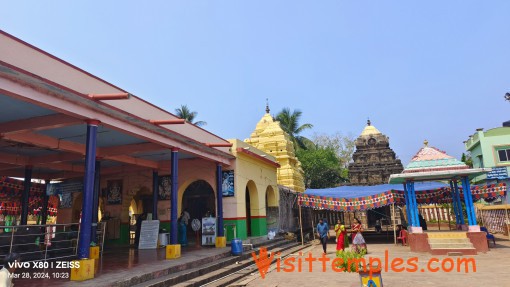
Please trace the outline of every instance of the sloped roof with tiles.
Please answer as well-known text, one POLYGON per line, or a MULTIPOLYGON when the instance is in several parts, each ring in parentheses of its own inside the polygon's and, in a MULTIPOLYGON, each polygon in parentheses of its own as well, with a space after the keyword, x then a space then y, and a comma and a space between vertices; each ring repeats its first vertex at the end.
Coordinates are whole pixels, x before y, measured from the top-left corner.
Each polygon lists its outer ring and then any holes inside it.
POLYGON ((438 149, 434 147, 429 147, 427 140, 423 143, 425 144, 412 159, 411 161, 404 170, 403 173, 413 173, 417 172, 438 171, 454 170, 469 169, 469 167, 464 163, 449 155, 445 152, 438 149))

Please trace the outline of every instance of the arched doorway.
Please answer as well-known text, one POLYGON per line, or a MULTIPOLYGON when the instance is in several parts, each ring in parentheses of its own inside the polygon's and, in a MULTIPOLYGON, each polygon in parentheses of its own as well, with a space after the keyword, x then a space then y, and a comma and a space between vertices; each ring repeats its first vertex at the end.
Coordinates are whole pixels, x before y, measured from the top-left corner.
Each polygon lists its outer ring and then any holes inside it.
POLYGON ((137 190, 135 194, 132 198, 128 209, 129 221, 129 239, 130 245, 134 245, 137 231, 137 220, 139 216, 145 213, 153 213, 153 197, 152 192, 148 187, 142 186, 137 190))
POLYGON ((252 217, 258 215, 253 213, 257 212, 258 205, 257 190, 256 186, 254 182, 250 180, 247 184, 245 191, 245 198, 246 220, 246 229, 247 235, 248 237, 252 236, 253 232, 252 225, 252 217))
POLYGON ((191 219, 200 219, 206 215, 209 211, 215 217, 215 197, 214 190, 208 182, 204 180, 198 180, 191 183, 185 190, 183 194, 182 201, 182 206, 181 210, 187 209, 190 214, 191 219))

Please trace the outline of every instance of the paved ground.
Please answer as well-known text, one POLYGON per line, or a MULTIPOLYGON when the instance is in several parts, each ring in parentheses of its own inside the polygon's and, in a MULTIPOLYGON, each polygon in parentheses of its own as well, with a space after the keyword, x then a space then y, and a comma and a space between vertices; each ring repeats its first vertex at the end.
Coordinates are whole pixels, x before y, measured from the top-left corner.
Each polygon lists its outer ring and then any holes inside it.
MULTIPOLYGON (((192 247, 183 247, 182 257, 177 260, 165 260, 165 249, 161 248, 154 250, 139 250, 123 248, 111 249, 106 251, 100 263, 100 267, 96 275, 95 279, 81 282, 72 282, 68 279, 33 279, 15 279, 14 282, 17 287, 23 286, 30 287, 42 287, 49 286, 53 287, 62 286, 81 286, 86 287, 105 286, 135 276, 139 276, 167 268, 181 265, 199 260, 205 257, 214 257, 231 250, 226 248, 219 249, 207 247, 196 249, 192 247)), ((34 273, 42 272, 52 274, 55 272, 69 274, 70 269, 48 270, 31 270, 18 270, 17 273, 30 273, 32 277, 34 273)))
MULTIPOLYGON (((427 262, 434 256, 422 253, 411 253, 408 247, 398 246, 391 244, 372 244, 368 246, 369 250, 368 256, 377 257, 384 259, 385 251, 388 250, 390 263, 392 258, 399 257, 405 260, 414 257, 418 257, 418 272, 404 272, 398 273, 390 270, 382 273, 384 287, 427 286, 463 286, 510 286, 507 276, 510 269, 510 242, 507 237, 498 236, 496 248, 492 248, 488 253, 472 256, 476 261, 476 272, 464 273, 464 266, 460 273, 455 269, 451 272, 440 271, 436 273, 426 272, 427 262)), ((322 263, 314 262, 314 271, 310 273, 307 269, 308 265, 304 261, 303 272, 284 273, 274 270, 267 274, 264 280, 256 273, 251 273, 258 278, 250 282, 247 286, 270 286, 274 287, 295 286, 311 286, 315 287, 324 286, 360 286, 359 274, 334 272, 329 265, 326 272, 322 272, 322 263)), ((322 253, 322 247, 317 245, 310 248, 310 252, 316 257, 320 257, 322 253)), ((327 257, 335 259, 334 244, 329 244, 327 257)), ((458 258, 470 258, 466 257, 451 256, 456 264, 458 258)), ((441 263, 433 263, 431 267, 440 267, 441 263)), ((447 256, 435 256, 440 260, 447 258, 447 256)), ((305 256, 309 250, 304 249, 305 256)), ((450 263, 446 262, 446 268, 450 263)))

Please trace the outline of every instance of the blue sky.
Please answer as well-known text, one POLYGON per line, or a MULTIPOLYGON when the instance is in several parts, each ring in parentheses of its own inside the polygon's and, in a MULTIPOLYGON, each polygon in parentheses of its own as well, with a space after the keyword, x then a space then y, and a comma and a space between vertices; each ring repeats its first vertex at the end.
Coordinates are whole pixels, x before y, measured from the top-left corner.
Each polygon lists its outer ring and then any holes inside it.
POLYGON ((225 138, 247 138, 264 112, 266 97, 274 113, 285 107, 303 110, 303 121, 314 124, 314 129, 304 134, 340 132, 357 136, 365 126, 368 116, 377 128, 390 137, 391 146, 405 164, 421 147, 424 140, 458 158, 464 150, 463 141, 478 128, 492 128, 509 119, 510 104, 502 98, 510 88, 510 1, 234 1, 225 1, 55 1, 5 1, 0 12, 0 29, 16 36, 172 112, 182 103, 199 112, 199 119, 207 121, 207 129, 225 138))

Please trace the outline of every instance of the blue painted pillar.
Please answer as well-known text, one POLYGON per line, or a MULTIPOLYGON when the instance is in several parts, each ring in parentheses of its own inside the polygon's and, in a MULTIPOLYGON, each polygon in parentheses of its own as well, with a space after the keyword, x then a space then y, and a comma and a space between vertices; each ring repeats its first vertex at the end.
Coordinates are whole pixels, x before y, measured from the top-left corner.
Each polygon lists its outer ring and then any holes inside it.
POLYGON ((453 186, 453 181, 450 181, 449 184, 450 184, 451 192, 452 204, 455 216, 456 221, 456 225, 460 224, 459 220, 459 216, 458 209, 459 211, 457 204, 455 193, 454 184, 453 186))
POLYGON ((457 180, 454 180, 455 196, 457 204, 459 215, 459 224, 465 224, 464 214, 463 213, 463 208, 460 196, 460 191, 458 187, 458 183, 457 180))
POLYGON ((178 149, 173 148, 171 154, 171 178, 172 182, 171 185, 171 204, 170 237, 170 245, 174 245, 178 244, 178 226, 177 222, 178 216, 177 212, 178 204, 177 206, 178 196, 178 149))
POLYGON ((96 145, 97 129, 100 122, 95 120, 88 120, 87 125, 86 152, 85 171, 83 190, 83 198, 81 218, 78 249, 78 259, 87 259, 89 256, 89 250, 91 239, 92 215, 93 209, 94 187, 96 152, 96 145))
POLYGON ((157 210, 158 204, 158 196, 159 180, 159 176, 157 171, 155 169, 153 172, 153 214, 152 216, 153 220, 157 220, 158 218, 158 214, 157 210))
POLYGON ((100 180, 100 176, 101 162, 97 160, 95 163, 95 169, 94 186, 93 201, 92 218, 91 237, 91 241, 96 243, 97 244, 98 243, 97 238, 97 228, 98 218, 99 202, 100 180))
POLYGON ((412 226, 412 221, 411 211, 410 213, 411 208, 409 198, 409 194, 407 186, 407 182, 403 184, 404 188, 404 193, 406 208, 406 213, 408 222, 408 226, 412 226))
POLYGON ((415 225, 413 226, 417 227, 420 227, 420 225, 418 213, 419 213, 417 203, 416 195, 415 191, 414 182, 412 181, 411 180, 410 185, 411 196, 410 198, 412 202, 413 208, 414 209, 413 212, 414 217, 413 220, 415 225))
POLYGON ((21 214, 20 225, 27 225, 28 213, 29 196, 30 192, 32 175, 32 166, 26 166, 25 168, 24 187, 21 200, 21 214))
POLYGON ((217 212, 218 228, 217 233, 219 238, 224 236, 223 220, 223 211, 222 192, 223 194, 222 187, 222 167, 220 163, 217 163, 216 177, 217 193, 217 212))
POLYGON ((477 225, 476 218, 473 201, 470 188, 469 178, 467 177, 463 177, 462 180, 465 204, 466 206, 466 210, 468 214, 468 220, 469 226, 477 225))
POLYGON ((48 209, 49 197, 47 193, 47 188, 50 183, 50 180, 45 180, 45 189, 43 195, 43 200, 41 214, 41 225, 46 225, 48 214, 48 209))

